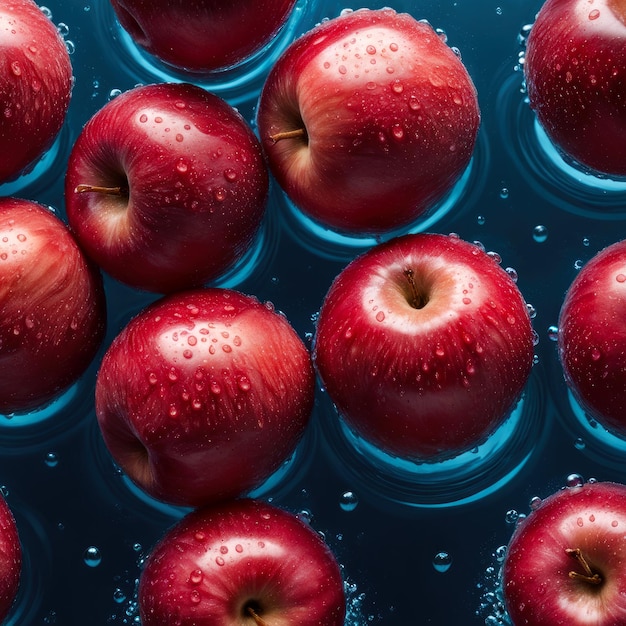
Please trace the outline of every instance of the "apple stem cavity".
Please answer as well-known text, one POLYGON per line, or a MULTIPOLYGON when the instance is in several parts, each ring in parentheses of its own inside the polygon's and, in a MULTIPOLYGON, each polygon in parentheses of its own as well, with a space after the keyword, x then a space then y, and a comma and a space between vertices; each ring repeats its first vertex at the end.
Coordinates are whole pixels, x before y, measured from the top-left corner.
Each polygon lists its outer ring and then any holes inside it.
POLYGON ((274 144, 280 141, 285 139, 300 138, 306 138, 307 134, 305 128, 298 128, 293 130, 279 132, 269 136, 270 139, 274 144))
POLYGON ((248 614, 253 618, 257 626, 269 626, 269 625, 262 617, 258 615, 254 608, 248 605, 247 610, 248 614))
POLYGON ((569 572, 569 577, 574 580, 580 580, 589 584, 595 585, 599 585, 603 583, 603 579, 599 573, 593 571, 579 548, 573 549, 566 549, 566 553, 577 561, 582 567, 585 573, 584 574, 574 571, 569 572))
POLYGON ((414 271, 410 268, 404 269, 404 275, 406 278, 409 285, 409 291, 407 299, 410 305, 411 306, 416 309, 421 309, 427 304, 428 298, 423 294, 420 291, 417 287, 415 280, 414 271))
POLYGON ((75 189, 75 193, 88 193, 86 192, 118 196, 128 196, 128 188, 122 186, 112 187, 108 187, 84 184, 78 184, 75 189))

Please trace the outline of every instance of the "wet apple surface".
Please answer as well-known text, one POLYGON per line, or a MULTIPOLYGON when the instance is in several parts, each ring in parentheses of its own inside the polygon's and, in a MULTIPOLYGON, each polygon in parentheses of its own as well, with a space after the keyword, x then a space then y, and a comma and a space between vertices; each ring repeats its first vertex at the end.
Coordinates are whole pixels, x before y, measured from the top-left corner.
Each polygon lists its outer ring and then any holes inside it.
MULTIPOLYGON (((174 208, 211 196, 205 213, 222 216, 228 228, 212 243, 194 249, 194 258, 206 260, 224 246, 238 253, 203 286, 252 297, 273 319, 289 324, 299 339, 283 359, 278 335, 268 327, 246 340, 234 319, 201 319, 190 300, 159 331, 160 341, 125 347, 115 340, 146 311, 156 311, 163 292, 125 283, 102 269, 107 321, 100 346, 82 375, 38 406, 0 415, 0 488, 18 527, 22 552, 20 585, 6 625, 140 624, 139 579, 154 548, 198 504, 144 489, 140 477, 110 452, 97 419, 95 389, 105 354, 115 343, 119 362, 134 360, 141 386, 133 398, 130 372, 110 374, 109 407, 133 400, 132 411, 160 404, 160 424, 130 430, 136 459, 145 463, 149 453, 137 435, 154 445, 165 432, 173 433, 180 453, 167 480, 185 490, 228 470, 226 466, 181 471, 184 456, 193 468, 198 449, 183 446, 207 405, 227 407, 266 439, 254 447, 204 429, 203 442, 220 437, 239 476, 263 459, 272 475, 256 475, 247 497, 294 515, 302 528, 310 527, 339 563, 346 604, 345 626, 424 624, 511 626, 500 577, 509 542, 565 485, 585 495, 595 483, 625 483, 626 440, 600 418, 567 381, 559 349, 564 342, 585 348, 571 367, 610 383, 620 378, 602 377, 610 357, 623 370, 617 332, 606 332, 626 270, 616 265, 604 282, 585 280, 582 309, 591 325, 559 317, 569 289, 598 253, 624 237, 626 183, 614 174, 595 176, 566 157, 539 120, 539 106, 524 73, 529 35, 542 2, 513 3, 389 0, 365 3, 371 8, 409 12, 431 42, 419 53, 428 57, 434 47, 464 71, 455 76, 435 68, 425 80, 452 94, 453 113, 418 110, 403 66, 385 64, 408 43, 375 33, 363 44, 346 30, 319 60, 317 76, 330 76, 321 86, 300 85, 315 105, 369 64, 377 86, 358 85, 349 104, 315 109, 318 126, 310 127, 309 108, 290 108, 291 138, 274 135, 275 147, 296 146, 296 161, 311 159, 315 132, 323 132, 324 189, 307 190, 347 215, 356 205, 386 224, 393 222, 393 197, 368 206, 365 192, 383 193, 383 173, 404 180, 408 166, 389 167, 383 154, 399 154, 420 129, 419 116, 447 150, 461 109, 475 94, 460 76, 471 78, 481 117, 463 117, 462 129, 473 148, 459 168, 460 149, 425 163, 434 176, 454 160, 453 184, 423 211, 397 226, 355 234, 307 215, 268 168, 266 202, 246 234, 237 229, 237 213, 218 190, 232 191, 250 170, 253 156, 219 141, 208 146, 202 124, 184 118, 175 95, 165 111, 145 106, 130 119, 159 139, 157 149, 146 156, 116 119, 107 120, 102 135, 126 141, 127 156, 142 162, 149 172, 138 182, 152 199, 167 184, 165 171, 175 173, 166 195, 174 208), (416 262, 395 264, 393 281, 382 281, 380 267, 370 273, 364 295, 348 289, 333 301, 344 317, 325 360, 342 371, 339 387, 354 393, 338 402, 332 386, 317 375, 309 418, 300 437, 269 434, 275 424, 265 412, 255 421, 242 419, 264 377, 241 370, 244 340, 264 346, 256 360, 273 365, 268 406, 284 406, 290 386, 302 391, 316 370, 298 379, 289 363, 299 354, 314 356, 325 296, 348 265, 375 250, 388 250, 394 238, 432 233, 486 259, 498 277, 497 310, 506 313, 482 330, 469 324, 489 317, 491 308, 476 274, 432 252, 433 271, 416 262), (441 388, 454 382, 456 414, 468 414, 481 404, 505 408, 503 420, 489 421, 486 410, 461 429, 452 421, 440 423, 433 458, 410 456, 371 437, 340 418, 349 401, 365 412, 387 403, 387 409, 435 402, 441 388), (433 327, 469 313, 449 347, 432 345, 416 371, 392 362, 383 339, 403 335, 405 356, 419 354, 414 325, 417 316, 433 327), (361 143, 336 125, 343 112, 373 113, 361 143), (193 178, 189 165, 207 157, 203 191, 177 186, 193 178), (355 333, 355 319, 365 310, 377 335, 355 333), (348 140, 359 163, 332 160, 348 140), (517 356, 510 318, 525 329, 517 356), (348 195, 334 186, 351 173, 357 175, 348 195), (372 172, 362 168, 369 149, 382 164, 372 172), (165 146, 195 149, 168 161, 165 146), (385 135, 378 143, 376 111, 383 115, 385 135), (438 280, 455 284, 445 297, 437 289, 438 280), (150 359, 160 352, 172 361, 156 367, 150 359), (496 364, 514 359, 517 365, 496 374, 496 364), (386 397, 381 391, 385 377, 397 392, 386 397), (366 367, 348 356, 371 358, 366 367), (477 435, 468 445, 463 432, 477 435)), ((104 209, 114 220, 104 232, 138 229, 120 222, 136 183, 114 166, 103 179, 66 178, 71 153, 90 119, 105 107, 120 107, 135 89, 166 83, 193 85, 222 99, 257 139, 266 160, 269 146, 261 135, 260 98, 265 81, 290 45, 315 28, 364 5, 357 1, 299 0, 271 44, 237 66, 210 73, 187 73, 153 57, 119 24, 111 0, 49 0, 41 10, 65 43, 75 76, 65 123, 42 159, 20 177, 0 185, 0 195, 35 201, 59 221, 69 225, 73 193, 87 206, 107 188, 104 209)), ((587 607, 612 589, 599 553, 578 533, 561 553, 571 601, 580 590, 587 607)), ((0 366, 17 378, 18 371, 7 365, 31 323, 19 302, 11 318, 0 302, 0 366)), ((120 268, 135 275, 145 260, 162 269, 143 273, 176 293, 177 285, 159 261, 189 257, 183 245, 124 259, 120 268)), ((235 614, 252 625, 284 626, 278 605, 244 594, 235 614)), ((241 541, 232 533, 225 544, 212 544, 201 569, 236 572, 237 545, 253 549, 252 534, 241 541), (229 571, 216 558, 233 558, 229 571)), ((213 586, 183 561, 176 602, 204 605, 213 586)), ((618 513, 599 504, 567 518, 572 530, 602 527, 606 546, 618 513)), ((14 226, 1 221, 0 267, 18 267, 25 246, 14 226)), ((584 2, 588 33, 601 31, 618 3, 584 2)), ((61 372, 58 349, 22 375, 27 383, 61 372)), ((52 280, 63 264, 44 264, 46 277, 40 284, 61 295, 71 279, 52 280)), ((166 227, 158 223, 155 231, 203 234, 173 217, 166 227)), ((598 76, 596 94, 615 93, 618 77, 598 76)), ((37 82, 22 74, 23 85, 45 109, 37 82)), ((51 312, 37 321, 40 337, 52 336, 51 312)), ((88 328, 64 317, 66 331, 73 336, 88 328)), ((567 80, 567 70, 544 56, 546 66, 567 80)), ((570 88, 582 93, 584 79, 571 71, 570 88)), ((580 95, 559 107, 569 120, 580 95)), ((251 183, 238 197, 249 200, 259 187, 251 183)), ((528 606, 520 582, 514 604, 528 606)), ((153 607, 167 596, 153 593, 153 607)), ((74 238, 85 224, 76 219, 74 238)))

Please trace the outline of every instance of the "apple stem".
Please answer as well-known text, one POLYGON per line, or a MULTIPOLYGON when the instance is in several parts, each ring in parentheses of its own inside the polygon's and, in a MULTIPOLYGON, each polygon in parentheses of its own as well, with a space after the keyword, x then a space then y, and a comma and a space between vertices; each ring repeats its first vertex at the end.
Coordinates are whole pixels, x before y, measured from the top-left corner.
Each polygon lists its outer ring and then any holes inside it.
POLYGON ((295 138, 306 137, 306 128, 299 128, 294 130, 281 132, 270 135, 270 139, 274 144, 281 140, 286 139, 295 138))
POLYGON ((425 299, 420 293, 416 285, 414 276, 414 272, 411 268, 404 269, 404 274, 409 284, 410 290, 410 296, 408 300, 411 306, 416 309, 420 309, 424 307, 426 303, 425 299))
POLYGON ((269 626, 266 621, 261 618, 252 607, 247 607, 247 610, 251 617, 254 619, 257 626, 269 626))
POLYGON ((128 189, 120 186, 116 187, 109 187, 90 185, 84 184, 80 184, 76 186, 74 191, 77 193, 93 192, 111 195, 121 196, 128 195, 128 189))
POLYGON ((580 580, 594 585, 598 585, 602 584, 603 580, 600 574, 593 572, 589 564, 583 555, 581 549, 578 548, 574 549, 566 549, 566 553, 579 562, 585 572, 584 574, 574 571, 569 571, 569 576, 571 579, 580 580))

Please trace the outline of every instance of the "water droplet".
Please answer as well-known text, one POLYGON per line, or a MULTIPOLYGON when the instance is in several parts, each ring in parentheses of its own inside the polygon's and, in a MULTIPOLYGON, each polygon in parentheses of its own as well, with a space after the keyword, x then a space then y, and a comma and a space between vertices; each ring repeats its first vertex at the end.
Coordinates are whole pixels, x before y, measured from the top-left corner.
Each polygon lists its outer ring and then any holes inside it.
POLYGON ((601 359, 602 354, 600 350, 598 348, 594 347, 591 352, 591 357, 593 361, 597 361, 601 359))
POLYGON ((191 592, 190 597, 192 604, 199 604, 201 600, 201 596, 199 590, 195 589, 191 592))
POLYGON ((184 137, 181 133, 177 133, 175 137, 175 140, 180 143, 181 143, 184 141, 184 137))
POLYGON ((542 500, 539 496, 535 496, 531 498, 529 505, 531 509, 532 510, 536 510, 541 506, 542 500))
POLYGON ((503 187, 500 191, 500 198, 505 199, 507 199, 509 196, 509 189, 505 187, 503 187))
POLYGON ((122 94, 122 90, 116 88, 109 91, 108 98, 110 100, 112 100, 118 96, 122 94))
POLYGON ((349 512, 353 511, 357 508, 358 504, 358 498, 354 492, 350 491, 345 491, 342 495, 340 499, 340 506, 343 511, 349 512))
POLYGON ((12 73, 16 76, 21 76, 22 71, 20 65, 18 61, 13 61, 10 66, 11 68, 12 73))
POLYGON ((512 267, 508 267, 504 269, 506 272, 513 281, 513 282, 517 282, 518 280, 518 275, 517 271, 513 268, 512 267))
POLYGON ((177 164, 176 167, 177 171, 181 173, 186 173, 188 170, 188 165, 185 161, 181 159, 177 164))
POLYGON ((189 579, 189 582, 194 585, 199 585, 202 581, 204 576, 202 570, 200 569, 196 569, 191 572, 189 579))
POLYGON ((626 282, 626 275, 622 273, 621 273, 616 276, 616 281, 620 283, 622 283, 626 282))
POLYGON ((123 603, 126 599, 126 595, 125 594, 120 588, 116 588, 113 593, 113 599, 115 603, 119 604, 123 603))
POLYGON ((213 191, 213 195, 216 201, 220 202, 224 201, 227 195, 227 193, 225 189, 220 187, 221 188, 217 188, 213 191))
POLYGON ((396 80, 392 83, 391 87, 393 92, 397 94, 401 94, 404 90, 404 86, 400 80, 396 80))
POLYGON ((56 467, 58 463, 59 459, 57 454, 53 452, 50 452, 45 455, 44 463, 49 467, 56 467))
POLYGON ((533 230, 533 238, 536 242, 541 243, 545 242, 548 237, 548 231, 546 226, 542 225, 536 225, 533 230))
POLYGON ((380 311, 376 314, 376 319, 379 323, 380 322, 384 321, 385 317, 385 316, 384 312, 380 311))
POLYGON ((389 49, 393 52, 395 52, 399 50, 398 44, 397 44, 393 42, 391 44, 390 42, 389 49))
POLYGON ((235 182, 233 181, 237 180, 238 176, 237 171, 232 168, 227 168, 224 172, 224 176, 226 180, 230 182, 235 182))
POLYGON ((347 73, 347 69, 344 65, 340 65, 342 66, 339 66, 338 71, 340 74, 344 75, 347 73))
POLYGON ((505 522, 508 524, 515 524, 517 521, 519 517, 519 513, 515 510, 510 510, 506 512, 505 517, 505 522))
POLYGON ((102 558, 99 548, 95 546, 90 546, 84 551, 83 555, 83 559, 86 565, 93 568, 98 566, 101 564, 102 558))
POLYGON ((597 9, 593 9, 588 15, 588 19, 593 21, 594 20, 598 19, 600 15, 600 11, 597 9))
POLYGON ((574 487, 580 487, 584 485, 584 479, 579 473, 573 473, 567 476, 566 483, 567 487, 573 488, 574 487))
POLYGON ((447 572, 450 568, 452 563, 452 559, 449 553, 444 551, 440 551, 433 558, 432 562, 434 569, 438 572, 443 573, 447 572))
POLYGON ((218 566, 223 566, 225 565, 225 561, 223 557, 221 556, 217 556, 219 557, 216 557, 215 561, 218 566))
POLYGON ((366 50, 367 54, 372 55, 376 54, 376 50, 375 46, 371 45, 366 46, 366 50))

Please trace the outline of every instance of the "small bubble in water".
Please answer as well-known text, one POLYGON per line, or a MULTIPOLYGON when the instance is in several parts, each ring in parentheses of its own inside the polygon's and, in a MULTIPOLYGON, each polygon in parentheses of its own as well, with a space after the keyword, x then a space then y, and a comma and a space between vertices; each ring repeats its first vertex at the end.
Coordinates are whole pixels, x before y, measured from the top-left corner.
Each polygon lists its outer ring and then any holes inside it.
POLYGON ((586 237, 582 239, 583 246, 588 247, 590 244, 590 239, 586 237))
POLYGON ((494 553, 495 559, 496 557, 497 562, 502 563, 506 557, 507 547, 506 545, 502 545, 497 548, 494 553))
POLYGON ((50 452, 45 455, 45 464, 49 467, 53 467, 57 466, 59 460, 57 454, 53 452, 50 452))
POLYGON ((578 450, 584 450, 586 446, 585 442, 582 438, 578 437, 574 442, 574 447, 578 450))
POLYGON ((485 216, 482 215, 478 215, 477 217, 477 221, 478 225, 484 225, 486 220, 485 216))
POLYGON ((549 326, 547 331, 549 340, 557 342, 558 338, 558 328, 556 325, 553 325, 549 326))
POLYGON ((500 191, 500 198, 503 199, 507 199, 509 196, 509 189, 505 187, 503 187, 500 191))
POLYGON ((530 506, 531 510, 537 510, 540 506, 542 502, 542 500, 539 496, 535 496, 531 498, 530 502, 530 506))
POLYGON ((548 231, 546 226, 542 225, 536 225, 533 230, 533 238, 536 242, 541 243, 545 242, 548 237, 548 231))
POLYGON ((113 601, 119 604, 123 603, 126 599, 126 595, 125 594, 120 588, 115 588, 113 595, 113 601))
POLYGON ((123 90, 115 88, 109 91, 108 98, 110 100, 112 100, 118 96, 121 95, 122 91, 123 90))
POLYGON ((342 494, 340 501, 340 506, 342 510, 349 512, 355 510, 358 504, 358 498, 354 492, 350 491, 347 491, 342 494))
POLYGON ((506 512, 505 517, 505 522, 508 524, 515 524, 517 521, 519 517, 519 513, 515 510, 510 510, 506 512))
POLYGON ((435 570, 441 573, 448 571, 452 563, 452 559, 449 553, 444 551, 440 551, 433 558, 432 564, 435 570))
POLYGON ((96 567, 100 565, 102 558, 99 548, 95 546, 89 546, 85 551, 83 555, 83 559, 86 565, 90 567, 96 567))
POLYGON ((63 37, 67 36, 69 33, 69 26, 65 23, 61 22, 57 25, 57 29, 60 35, 63 37))
POLYGON ((506 267, 505 270, 506 272, 513 281, 513 282, 517 282, 518 280, 518 274, 516 270, 514 268, 510 267, 506 267))
POLYGON ((76 47, 75 43, 71 40, 65 40, 65 46, 67 51, 69 55, 73 55, 76 51, 76 47))
POLYGON ((580 270, 583 267, 584 263, 581 259, 577 259, 574 263, 574 267, 576 270, 580 270))
POLYGON ((537 313, 536 308, 531 303, 527 303, 527 307, 528 313, 530 318, 533 319, 536 317, 537 313))
POLYGON ((566 482, 567 487, 579 487, 584 485, 584 479, 581 474, 576 473, 572 473, 567 477, 566 482))

